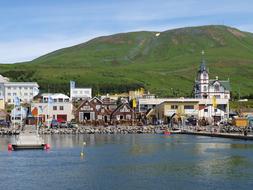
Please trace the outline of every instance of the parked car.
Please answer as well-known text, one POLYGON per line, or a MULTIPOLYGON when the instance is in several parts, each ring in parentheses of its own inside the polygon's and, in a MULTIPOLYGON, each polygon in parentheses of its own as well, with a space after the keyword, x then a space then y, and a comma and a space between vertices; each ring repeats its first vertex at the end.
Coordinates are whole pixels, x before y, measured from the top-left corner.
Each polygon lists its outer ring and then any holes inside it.
POLYGON ((10 123, 6 121, 2 120, 0 120, 0 126, 5 127, 9 127, 10 125, 10 123))
POLYGON ((197 119, 193 117, 190 117, 187 119, 186 120, 185 122, 187 124, 185 125, 196 126, 197 122, 197 119))
POLYGON ((51 123, 50 127, 53 128, 58 128, 59 126, 59 122, 56 120, 52 120, 51 123))
POLYGON ((59 125, 60 127, 61 128, 67 128, 68 127, 68 123, 66 121, 62 121, 62 123, 61 121, 59 125))
POLYGON ((78 126, 79 125, 75 122, 70 122, 69 124, 68 122, 68 127, 71 128, 77 128, 78 126))

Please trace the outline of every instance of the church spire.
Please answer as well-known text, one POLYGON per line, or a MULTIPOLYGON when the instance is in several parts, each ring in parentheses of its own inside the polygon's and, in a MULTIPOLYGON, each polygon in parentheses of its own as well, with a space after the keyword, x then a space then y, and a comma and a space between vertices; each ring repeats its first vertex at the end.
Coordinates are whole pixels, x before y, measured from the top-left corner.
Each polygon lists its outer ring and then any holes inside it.
POLYGON ((200 72, 207 71, 206 62, 204 56, 205 53, 203 49, 201 53, 202 55, 201 64, 200 67, 200 71, 199 69, 200 72))

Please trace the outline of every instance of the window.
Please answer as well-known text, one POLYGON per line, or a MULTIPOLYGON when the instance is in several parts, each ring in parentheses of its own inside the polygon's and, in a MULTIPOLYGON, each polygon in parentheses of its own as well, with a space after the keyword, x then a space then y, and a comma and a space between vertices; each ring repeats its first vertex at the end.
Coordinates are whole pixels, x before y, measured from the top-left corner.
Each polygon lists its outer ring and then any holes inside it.
POLYGON ((214 109, 214 112, 217 112, 217 109, 214 109))
POLYGON ((27 94, 29 93, 24 93, 25 96, 29 95, 27 94))
POLYGON ((17 94, 18 93, 13 93, 13 96, 16 96, 17 94))
POLYGON ((30 93, 30 96, 33 96, 33 93, 30 93))
POLYGON ((8 93, 8 96, 11 96, 11 93, 8 93))
POLYGON ((194 106, 192 105, 186 105, 185 104, 184 109, 194 109, 194 106))
POLYGON ((60 110, 64 110, 64 106, 60 106, 60 110))
POLYGON ((220 87, 217 83, 214 87, 215 89, 215 91, 220 91, 220 87))
POLYGON ((178 105, 171 105, 171 109, 178 109, 178 105))
POLYGON ((207 90, 207 86, 204 86, 204 89, 203 89, 205 93, 207 90))
POLYGON ((57 106, 53 106, 53 110, 57 110, 57 106))
POLYGON ((219 95, 215 95, 216 100, 217 99, 220 99, 222 97, 219 95))
POLYGON ((208 112, 208 109, 204 109, 204 112, 208 112))
POLYGON ((63 99, 61 98, 59 98, 59 102, 63 102, 63 99))

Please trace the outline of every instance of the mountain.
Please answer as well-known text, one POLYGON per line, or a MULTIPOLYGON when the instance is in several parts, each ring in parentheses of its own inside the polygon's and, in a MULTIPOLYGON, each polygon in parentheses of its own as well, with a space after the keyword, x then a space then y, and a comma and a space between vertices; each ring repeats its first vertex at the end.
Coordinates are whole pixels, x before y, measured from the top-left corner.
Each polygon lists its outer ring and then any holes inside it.
POLYGON ((201 58, 201 51, 205 49, 205 57, 211 77, 219 76, 220 79, 230 79, 232 88, 233 95, 249 96, 253 95, 253 34, 241 31, 235 28, 218 25, 208 25, 210 26, 189 27, 170 30, 162 32, 151 32, 145 31, 115 34, 115 35, 99 37, 84 43, 52 52, 29 62, 7 65, 8 64, 0 65, 0 74, 10 78, 15 81, 38 81, 43 91, 44 90, 67 92, 69 87, 69 80, 75 80, 80 87, 93 87, 95 94, 100 93, 121 92, 142 87, 160 96, 191 96, 193 85, 200 62, 201 58))

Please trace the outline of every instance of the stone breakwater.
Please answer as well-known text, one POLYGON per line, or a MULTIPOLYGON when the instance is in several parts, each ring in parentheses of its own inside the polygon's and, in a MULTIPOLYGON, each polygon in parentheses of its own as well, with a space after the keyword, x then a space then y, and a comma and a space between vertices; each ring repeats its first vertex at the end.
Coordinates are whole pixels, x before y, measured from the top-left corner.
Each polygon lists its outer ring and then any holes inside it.
MULTIPOLYGON (((106 127, 100 126, 102 127, 84 126, 80 126, 76 128, 40 128, 39 130, 39 134, 143 134, 152 134, 161 133, 165 130, 165 126, 153 126, 149 125, 151 126, 110 126, 106 127)), ((5 128, 1 128, 0 131, 0 135, 18 135, 21 131, 17 129, 5 128)))

